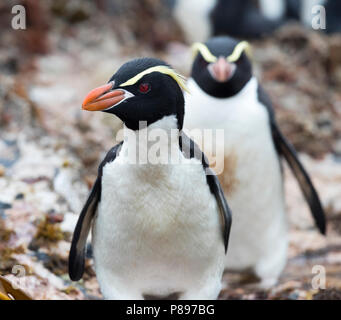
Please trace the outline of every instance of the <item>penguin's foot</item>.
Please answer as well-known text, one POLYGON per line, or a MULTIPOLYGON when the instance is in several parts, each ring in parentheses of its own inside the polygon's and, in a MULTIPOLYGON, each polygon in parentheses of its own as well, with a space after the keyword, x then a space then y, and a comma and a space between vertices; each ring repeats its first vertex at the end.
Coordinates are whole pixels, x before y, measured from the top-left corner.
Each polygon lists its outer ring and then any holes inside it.
POLYGON ((254 266, 253 271, 254 273, 260 280, 258 284, 258 288, 263 289, 268 289, 272 287, 277 283, 280 276, 282 272, 285 267, 287 258, 287 241, 281 241, 276 248, 276 250, 274 250, 269 254, 265 257, 258 261, 258 263, 254 266))
POLYGON ((238 280, 231 284, 232 287, 238 287, 242 286, 248 289, 253 290, 265 290, 269 289, 274 286, 277 282, 278 281, 278 277, 267 277, 261 278, 253 272, 251 271, 248 273, 243 273, 239 275, 238 280))
POLYGON ((275 286, 278 281, 278 277, 272 277, 260 278, 256 275, 251 273, 249 274, 244 274, 244 275, 240 277, 239 281, 232 284, 231 286, 235 288, 242 286, 247 289, 252 290, 260 291, 267 290, 275 286))

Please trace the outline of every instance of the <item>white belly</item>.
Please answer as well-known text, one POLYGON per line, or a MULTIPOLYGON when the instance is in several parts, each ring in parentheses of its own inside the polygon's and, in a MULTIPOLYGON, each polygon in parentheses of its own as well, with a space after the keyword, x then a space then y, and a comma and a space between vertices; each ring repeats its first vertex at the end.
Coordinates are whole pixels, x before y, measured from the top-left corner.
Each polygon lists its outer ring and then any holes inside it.
POLYGON ((127 164, 120 155, 114 162, 105 166, 102 181, 102 195, 97 216, 93 230, 93 242, 96 273, 104 296, 110 299, 141 299, 143 294, 166 295, 176 292, 184 293, 183 297, 194 298, 197 291, 199 298, 215 299, 219 293, 224 262, 224 250, 219 213, 216 202, 209 190, 204 172, 198 161, 183 159, 184 164, 174 165, 144 165, 140 166, 127 164))
MULTIPOLYGON (((185 127, 189 129, 202 128, 224 129, 224 142, 219 142, 223 145, 225 157, 221 161, 224 165, 224 172, 218 176, 224 189, 227 200, 232 210, 233 220, 230 241, 226 261, 226 268, 240 270, 250 268, 254 270, 262 277, 267 275, 276 277, 284 266, 287 246, 286 225, 282 180, 279 160, 272 140, 267 112, 264 106, 260 105, 256 99, 256 80, 252 78, 245 91, 240 93, 238 97, 228 99, 214 100, 219 103, 214 103, 211 98, 202 92, 197 95, 198 88, 192 81, 189 86, 192 96, 187 96, 186 107, 185 127)), ((211 146, 205 145, 203 150, 210 152, 211 146)))
POLYGON ((282 180, 278 158, 270 134, 269 125, 267 129, 256 128, 256 130, 250 130, 249 134, 242 136, 238 136, 231 126, 225 133, 225 172, 219 177, 222 181, 226 196, 234 214, 230 242, 230 249, 227 256, 226 267, 232 269, 242 269, 253 268, 264 259, 268 259, 279 250, 285 253, 286 245, 286 224, 282 180), (229 167, 229 161, 232 161, 232 168, 229 167))

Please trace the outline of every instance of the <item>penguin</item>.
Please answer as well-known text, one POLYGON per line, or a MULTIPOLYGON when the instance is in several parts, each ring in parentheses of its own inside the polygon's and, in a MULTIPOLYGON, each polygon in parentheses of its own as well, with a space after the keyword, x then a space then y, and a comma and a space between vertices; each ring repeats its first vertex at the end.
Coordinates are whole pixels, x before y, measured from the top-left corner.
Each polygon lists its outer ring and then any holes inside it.
MULTIPOLYGON (((264 0, 257 4, 255 1, 249 0, 239 1, 241 0, 216 0, 216 4, 210 14, 210 18, 212 27, 212 36, 227 35, 240 38, 256 39, 270 34, 283 24, 280 19, 278 19, 276 14, 272 12, 281 2, 280 0, 272 0, 273 5, 275 8, 271 10, 266 11, 261 8, 264 3, 264 0), (269 11, 268 16, 262 13, 266 13, 269 11)), ((267 8, 271 9, 269 5, 267 8)))
POLYGON ((286 22, 295 20, 300 22, 304 26, 311 29, 313 20, 317 13, 320 12, 321 8, 324 8, 328 16, 328 22, 326 26, 326 29, 322 30, 328 33, 332 33, 334 21, 340 21, 340 9, 339 1, 327 0, 260 0, 261 6, 260 6, 262 14, 268 19, 286 22))
POLYGON ((187 42, 205 41, 208 37, 219 35, 229 35, 244 38, 258 38, 270 34, 281 25, 282 21, 280 18, 283 16, 285 9, 285 0, 262 0, 258 1, 250 0, 199 0, 179 0, 173 1, 171 6, 167 0, 163 1, 169 5, 178 23, 184 32, 187 42))
POLYGON ((107 84, 93 90, 86 96, 82 108, 89 111, 101 111, 115 115, 124 122, 124 140, 109 151, 99 166, 97 178, 78 220, 73 236, 69 257, 69 277, 76 282, 82 277, 84 270, 85 243, 92 224, 92 243, 95 271, 104 299, 216 299, 221 289, 221 282, 231 223, 231 213, 216 175, 212 172, 204 155, 194 142, 182 132, 184 113, 184 97, 181 89, 185 89, 185 82, 169 65, 160 60, 152 58, 138 58, 125 63, 111 78, 107 84), (155 146, 155 133, 161 130, 167 139, 160 135, 160 159, 155 164, 150 156, 146 161, 141 161, 139 156, 144 153, 149 154, 155 146))
POLYGON ((341 33, 341 5, 340 1, 327 0, 325 6, 327 24, 326 25, 326 33, 330 34, 337 33, 341 33))
POLYGON ((329 33, 340 32, 341 28, 340 9, 340 1, 324 0, 242 0, 163 0, 165 4, 170 8, 176 20, 183 30, 187 43, 202 42, 212 36, 225 35, 240 38, 256 39, 270 35, 279 28, 289 21, 298 21, 307 28, 312 28, 312 22, 316 13, 314 14, 313 8, 317 6, 324 6, 327 14, 327 23, 325 32, 329 33))
MULTIPOLYGON (((190 77, 187 84, 191 94, 185 94, 186 112, 184 127, 189 135, 200 145, 197 136, 191 135, 189 131, 195 129, 224 129, 224 140, 219 142, 224 150, 224 158, 215 160, 221 164, 216 167, 224 169, 219 178, 234 217, 230 240, 230 248, 225 260, 225 268, 254 275, 259 280, 256 286, 263 288, 269 288, 275 284, 286 264, 288 241, 288 231, 283 189, 283 173, 281 167, 281 159, 285 159, 289 165, 298 182, 320 232, 325 235, 326 225, 324 213, 317 193, 308 174, 300 161, 294 148, 281 132, 277 124, 270 99, 252 72, 252 67, 249 57, 249 44, 245 41, 240 42, 230 37, 213 37, 205 43, 193 44, 194 60, 190 77)), ((208 158, 213 146, 205 144, 202 148, 208 158)))

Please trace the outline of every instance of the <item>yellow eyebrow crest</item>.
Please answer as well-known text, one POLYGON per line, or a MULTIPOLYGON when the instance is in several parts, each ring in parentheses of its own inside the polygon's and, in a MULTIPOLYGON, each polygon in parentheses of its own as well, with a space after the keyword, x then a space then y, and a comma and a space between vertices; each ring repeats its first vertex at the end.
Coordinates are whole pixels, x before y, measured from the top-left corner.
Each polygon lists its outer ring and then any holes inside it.
POLYGON ((212 54, 205 44, 197 42, 192 45, 193 56, 194 56, 199 52, 205 60, 206 62, 211 63, 215 62, 217 61, 217 57, 212 54))
MULTIPOLYGON (((236 62, 240 57, 244 51, 245 51, 248 56, 251 56, 251 49, 249 43, 246 41, 242 41, 237 44, 234 49, 231 55, 230 55, 226 58, 228 62, 236 62)), ((198 51, 199 52, 205 60, 205 61, 209 63, 213 63, 217 61, 217 57, 213 55, 205 44, 201 43, 195 43, 192 45, 193 57, 194 55, 194 58, 198 51)))
POLYGON ((188 92, 190 91, 187 89, 185 77, 179 74, 174 70, 167 66, 161 65, 159 66, 155 66, 147 69, 141 72, 130 79, 119 85, 121 87, 134 85, 135 84, 142 78, 146 75, 155 72, 160 72, 160 73, 168 75, 174 79, 182 89, 188 92))
POLYGON ((234 49, 231 55, 227 57, 227 60, 230 62, 236 62, 240 57, 244 51, 245 51, 248 56, 250 56, 250 46, 248 42, 247 41, 243 41, 239 43, 238 43, 234 49))

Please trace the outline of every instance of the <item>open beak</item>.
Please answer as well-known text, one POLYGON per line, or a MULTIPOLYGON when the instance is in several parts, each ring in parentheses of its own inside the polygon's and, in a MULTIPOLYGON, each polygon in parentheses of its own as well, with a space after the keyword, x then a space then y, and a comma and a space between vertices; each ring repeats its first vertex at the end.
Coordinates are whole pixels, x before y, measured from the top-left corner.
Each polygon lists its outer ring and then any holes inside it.
POLYGON ((99 111, 107 109, 114 106, 120 102, 125 99, 125 91, 120 89, 112 90, 115 83, 111 82, 107 84, 91 90, 85 98, 82 105, 82 109, 90 111, 99 111))
POLYGON ((223 57, 219 57, 217 61, 213 63, 208 66, 208 69, 212 77, 218 82, 225 82, 232 78, 236 69, 236 65, 234 63, 230 63, 223 57))

